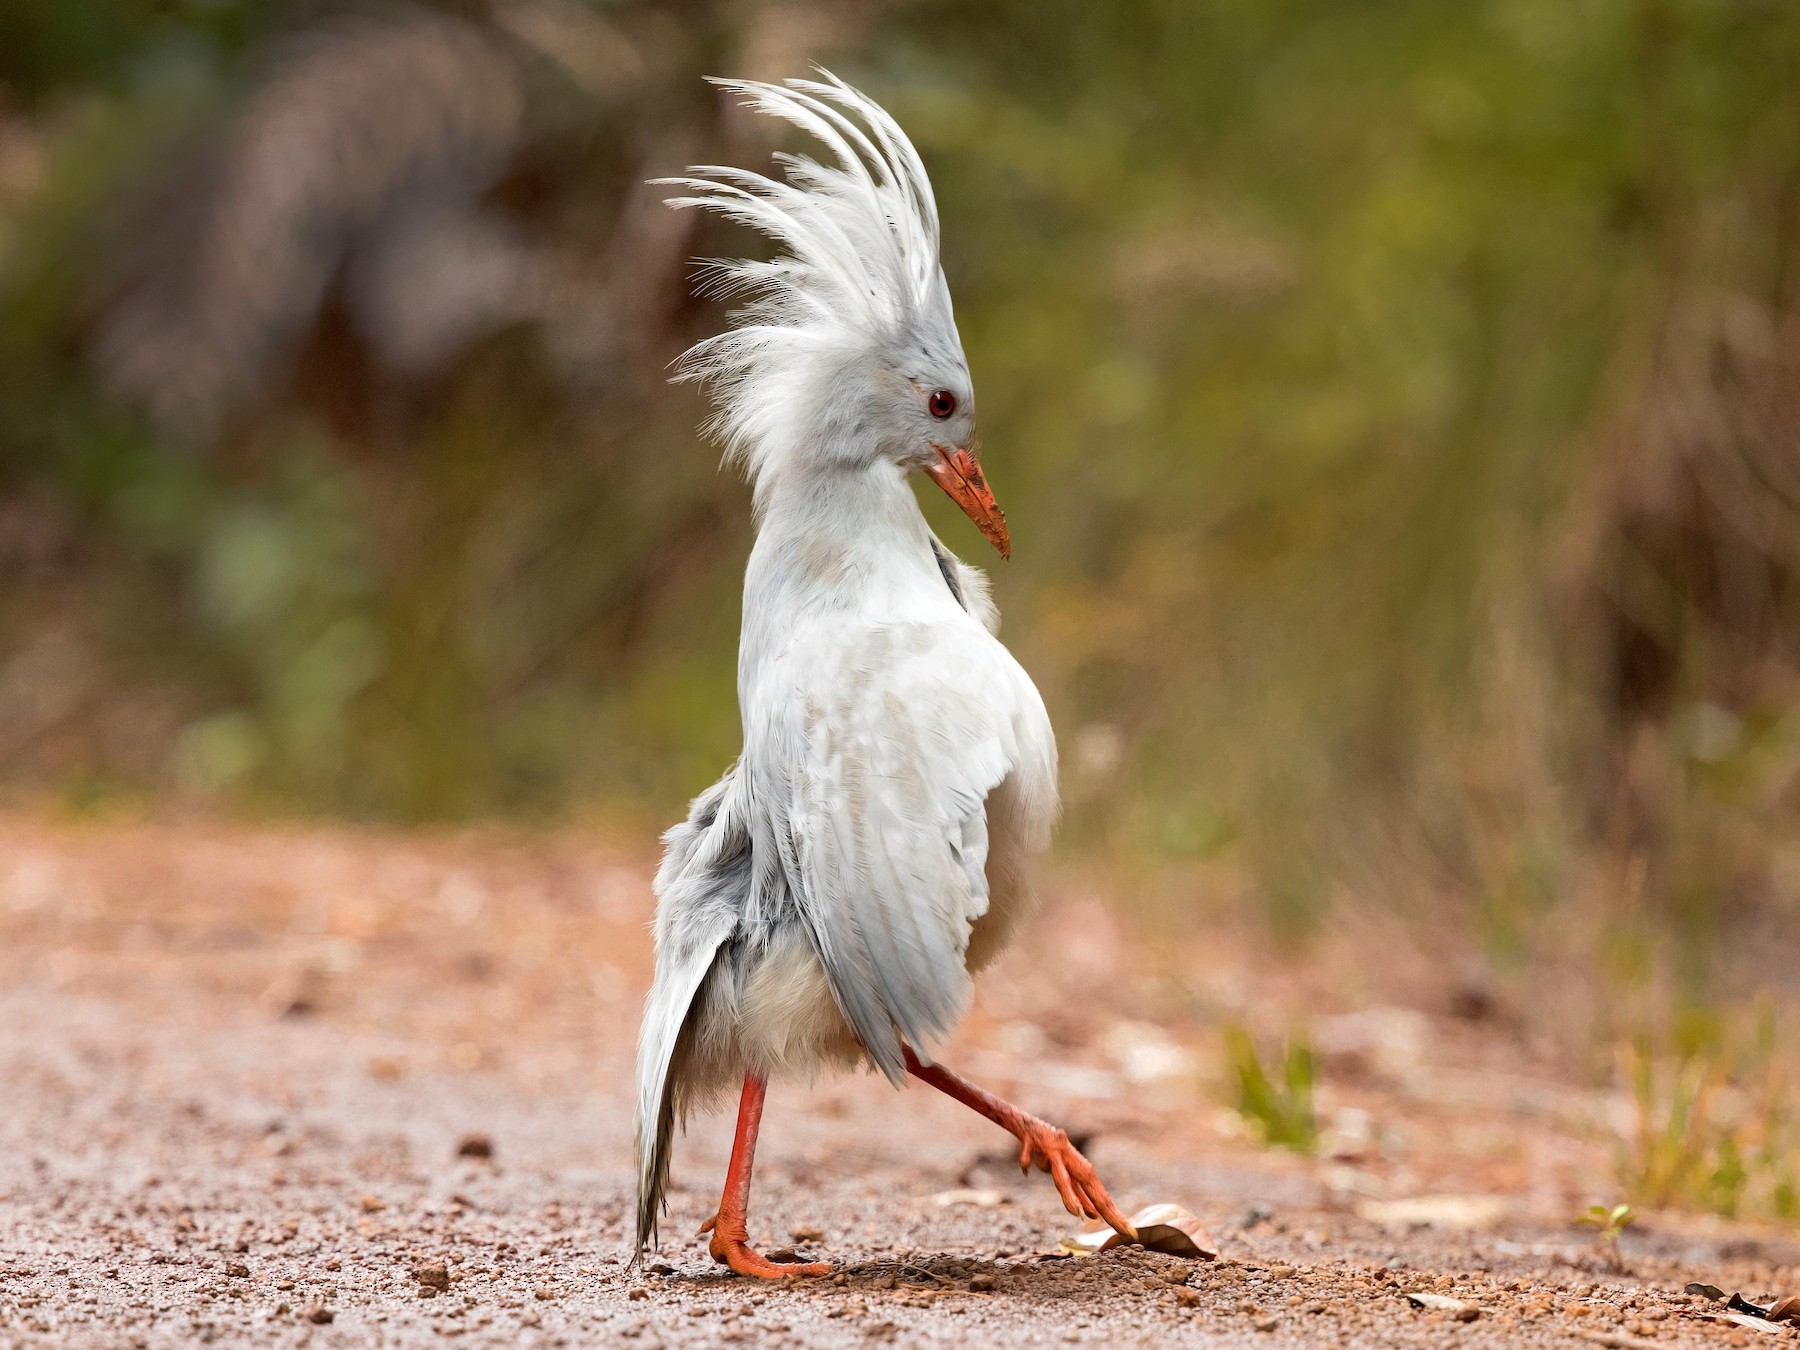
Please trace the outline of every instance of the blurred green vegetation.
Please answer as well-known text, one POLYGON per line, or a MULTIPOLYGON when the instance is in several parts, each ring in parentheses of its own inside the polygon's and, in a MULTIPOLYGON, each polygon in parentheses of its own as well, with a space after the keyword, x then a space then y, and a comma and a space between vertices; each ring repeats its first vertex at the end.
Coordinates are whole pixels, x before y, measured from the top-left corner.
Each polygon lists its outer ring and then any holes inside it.
MULTIPOLYGON (((1473 925, 1499 968, 1595 949, 1620 985, 1708 990, 1716 951, 1796 913, 1795 783, 1800 764, 1800 410, 1793 373, 1800 358, 1800 11, 1781 0, 1395 0, 1351 6, 1308 0, 685 5, 461 4, 414 10, 216 0, 70 5, 33 0, 0 13, 0 755, 11 781, 86 801, 124 795, 401 820, 597 808, 665 814, 728 761, 738 738, 731 671, 748 502, 693 431, 702 410, 661 368, 723 314, 684 295, 685 258, 757 245, 722 229, 662 245, 635 212, 641 178, 694 158, 760 161, 768 149, 698 81, 703 73, 795 74, 820 59, 890 104, 933 170, 986 454, 1019 547, 995 573, 1008 638, 1044 688, 1064 744, 1068 848, 1243 869, 1277 921, 1294 929, 1348 893, 1473 925), (268 343, 221 344, 261 363, 198 423, 171 416, 183 332, 150 328, 118 298, 203 266, 212 235, 155 222, 171 197, 202 218, 256 175, 182 175, 309 95, 293 52, 349 62, 411 13, 437 15, 517 70, 518 108, 496 95, 494 173, 467 186, 468 201, 559 268, 539 308, 474 327, 428 370, 382 357, 383 289, 359 284, 387 198, 347 198, 343 257, 285 330, 246 300, 268 343)), ((939 532, 975 560, 981 541, 934 499, 939 532)), ((246 274, 281 271, 267 247, 246 274)))
POLYGON ((1701 1209, 1725 1215, 1754 1214, 1791 1221, 1800 1217, 1800 1191, 1796 1179, 1796 1125, 1790 1081, 1792 1033, 1782 1034, 1772 1002, 1765 999, 1727 1019, 1685 1018, 1665 1045, 1642 1033, 1621 1053, 1620 1075, 1629 1089, 1633 1119, 1618 1143, 1618 1174, 1625 1191, 1641 1205, 1701 1209))
POLYGON ((1264 1064, 1253 1037, 1242 1025, 1230 1024, 1222 1028, 1225 1057, 1234 1082, 1233 1108, 1265 1145, 1310 1153, 1318 1147, 1319 1130, 1314 1107, 1315 1065, 1311 1048, 1302 1034, 1291 1032, 1284 1048, 1271 1059, 1277 1070, 1272 1074, 1264 1064))

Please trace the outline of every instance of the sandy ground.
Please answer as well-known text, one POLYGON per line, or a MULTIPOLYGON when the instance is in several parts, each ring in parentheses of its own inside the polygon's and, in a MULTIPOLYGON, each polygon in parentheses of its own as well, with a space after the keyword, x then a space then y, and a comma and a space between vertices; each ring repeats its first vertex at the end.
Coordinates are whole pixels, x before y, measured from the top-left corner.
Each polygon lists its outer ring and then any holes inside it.
POLYGON ((752 1240, 837 1262, 832 1279, 777 1287, 722 1274, 688 1232, 714 1208, 728 1140, 724 1117, 696 1123, 679 1150, 666 1245, 643 1270, 628 1270, 631 1050, 648 967, 649 853, 615 850, 575 835, 389 836, 187 823, 68 826, 0 816, 0 1346, 345 1345, 862 1345, 1718 1345, 1779 1339, 1699 1316, 1713 1306, 1679 1291, 1700 1279, 1756 1297, 1800 1289, 1800 1253, 1781 1233, 1658 1215, 1627 1231, 1617 1262, 1569 1220, 1608 1191, 1611 1099, 1565 1081, 1504 1015, 1375 932, 1291 970, 1218 932, 1152 941, 1127 934, 1075 876, 1051 877, 1046 913, 988 981, 947 1062, 1091 1139, 1090 1155, 1127 1210, 1162 1200, 1187 1205, 1212 1228, 1221 1258, 1199 1264, 1129 1249, 1076 1260, 1052 1254, 1074 1228, 1045 1177, 1020 1178, 995 1128, 921 1087, 900 1094, 868 1076, 772 1091, 753 1198, 752 1240), (1257 1147, 1218 1104, 1215 1018, 1262 1005, 1310 1015, 1324 1050, 1328 1148, 1316 1159, 1257 1147), (1464 1306, 1421 1310, 1406 1295, 1422 1291, 1464 1306))

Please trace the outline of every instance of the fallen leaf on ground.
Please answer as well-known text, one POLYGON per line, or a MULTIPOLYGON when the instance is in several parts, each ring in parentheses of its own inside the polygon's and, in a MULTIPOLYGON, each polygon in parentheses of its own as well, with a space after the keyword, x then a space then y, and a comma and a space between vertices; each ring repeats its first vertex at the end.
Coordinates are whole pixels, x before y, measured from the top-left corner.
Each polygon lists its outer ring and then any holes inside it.
POLYGON ((1762 1317, 1734 1312, 1713 1315, 1714 1319, 1727 1322, 1766 1334, 1781 1335, 1787 1330, 1783 1325, 1768 1320, 1762 1317))
POLYGON ((1701 1316, 1713 1320, 1729 1321, 1762 1332, 1778 1332, 1783 1329, 1778 1323, 1787 1320, 1800 1320, 1800 1297, 1790 1296, 1781 1300, 1772 1308, 1748 1300, 1739 1292, 1726 1293, 1717 1286, 1695 1282, 1685 1286, 1684 1292, 1704 1297, 1714 1302, 1724 1302, 1724 1312, 1703 1312, 1701 1316))
POLYGON ((938 1192, 931 1197, 931 1202, 939 1208, 965 1206, 971 1206, 983 1208, 993 1208, 1006 1203, 1007 1197, 999 1190, 963 1188, 938 1192))
POLYGON ((1767 1315, 1771 1321, 1800 1321, 1800 1295, 1789 1295, 1777 1301, 1769 1310, 1767 1315))
POLYGON ((1480 1309, 1475 1305, 1456 1298, 1429 1292, 1408 1292, 1404 1297, 1416 1307, 1428 1310, 1446 1312, 1458 1321, 1472 1321, 1480 1316, 1480 1309))
MULTIPOLYGON (((1165 1203, 1145 1207, 1127 1219, 1137 1234, 1137 1245, 1156 1251, 1196 1259, 1211 1260, 1217 1258, 1218 1250, 1202 1221, 1181 1206, 1165 1203)), ((1131 1245, 1110 1226, 1064 1238, 1060 1246, 1073 1255, 1086 1256, 1121 1245, 1131 1245)))

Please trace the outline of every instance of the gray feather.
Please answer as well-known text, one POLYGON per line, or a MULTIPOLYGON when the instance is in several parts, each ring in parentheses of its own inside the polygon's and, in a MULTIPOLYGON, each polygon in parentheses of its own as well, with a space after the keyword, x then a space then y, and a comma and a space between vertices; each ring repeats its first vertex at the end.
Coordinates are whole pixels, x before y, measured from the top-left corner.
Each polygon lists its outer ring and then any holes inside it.
POLYGON ((636 1133, 638 1192, 635 1257, 655 1241, 669 1172, 674 1126, 682 1111, 680 1061, 693 1042, 691 1022, 696 996, 720 949, 737 927, 751 872, 749 838, 732 800, 736 768, 693 802, 688 819, 665 834, 666 852, 657 876, 656 973, 640 1031, 636 1133))

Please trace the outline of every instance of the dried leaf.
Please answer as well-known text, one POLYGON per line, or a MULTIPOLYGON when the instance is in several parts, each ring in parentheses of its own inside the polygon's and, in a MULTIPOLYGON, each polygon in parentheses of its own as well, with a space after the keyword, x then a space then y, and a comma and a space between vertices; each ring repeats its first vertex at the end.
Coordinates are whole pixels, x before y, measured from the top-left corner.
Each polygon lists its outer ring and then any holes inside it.
MULTIPOLYGON (((1218 1256, 1217 1247, 1202 1222, 1190 1212, 1180 1206, 1165 1203, 1146 1207, 1127 1219, 1139 1237, 1136 1244, 1148 1249, 1193 1259, 1212 1260, 1218 1256)), ((1127 1243, 1125 1239, 1109 1226, 1063 1238, 1060 1247, 1072 1255, 1085 1256, 1127 1243)))
POLYGON ((1448 1313, 1457 1321, 1473 1321, 1480 1316, 1480 1307, 1458 1299, 1430 1292, 1408 1292, 1405 1296, 1408 1301, 1418 1308, 1448 1313))
POLYGON ((1060 1240, 1058 1247, 1073 1256, 1090 1256, 1111 1246, 1119 1245, 1119 1235, 1109 1227, 1089 1232, 1085 1232, 1065 1237, 1060 1240))
POLYGON ((1780 1299, 1768 1310, 1767 1317, 1773 1321, 1800 1321, 1800 1295, 1790 1295, 1780 1299))
POLYGON ((1692 1281, 1685 1286, 1684 1291, 1689 1294, 1702 1296, 1714 1301, 1724 1301, 1726 1297, 1725 1292, 1717 1286, 1692 1281))
POLYGON ((1726 1302, 1727 1309, 1734 1312, 1742 1313, 1759 1318, 1766 1318, 1772 1309, 1755 1303, 1748 1300, 1740 1293, 1735 1292, 1730 1295, 1726 1302))
POLYGON ((1148 1206, 1129 1218, 1141 1244, 1151 1250, 1196 1259, 1213 1260, 1218 1256, 1218 1248, 1203 1223, 1189 1211, 1173 1203, 1148 1206))
POLYGON ((1007 1203, 1008 1197, 998 1190, 962 1188, 935 1193, 931 1198, 933 1204, 941 1208, 964 1206, 991 1208, 1007 1203))
POLYGON ((1718 1320, 1724 1321, 1766 1334, 1780 1335, 1786 1330, 1782 1325, 1757 1316, 1733 1312, 1728 1312, 1717 1316, 1718 1320))

